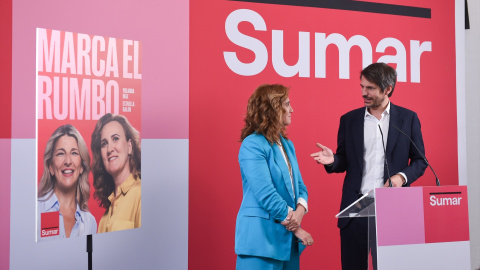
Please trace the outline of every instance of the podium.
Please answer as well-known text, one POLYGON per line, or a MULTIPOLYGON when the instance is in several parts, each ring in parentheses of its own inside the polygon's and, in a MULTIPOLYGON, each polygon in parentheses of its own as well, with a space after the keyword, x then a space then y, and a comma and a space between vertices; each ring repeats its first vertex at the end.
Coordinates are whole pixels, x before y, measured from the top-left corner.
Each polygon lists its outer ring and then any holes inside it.
POLYGON ((363 196, 335 216, 339 218, 368 218, 368 237, 369 241, 368 252, 372 255, 369 264, 369 269, 387 270, 408 270, 443 269, 470 270, 470 253, 467 186, 462 186, 378 188, 363 196))

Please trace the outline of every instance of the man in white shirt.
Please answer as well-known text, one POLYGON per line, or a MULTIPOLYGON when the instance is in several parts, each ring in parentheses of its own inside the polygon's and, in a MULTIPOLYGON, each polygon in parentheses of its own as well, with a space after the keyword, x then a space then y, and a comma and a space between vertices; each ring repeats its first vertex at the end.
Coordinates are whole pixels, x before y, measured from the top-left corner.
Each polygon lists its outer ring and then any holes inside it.
MULTIPOLYGON (((337 150, 335 154, 329 148, 317 143, 320 151, 311 155, 319 164, 323 164, 328 173, 339 173, 346 172, 343 187, 341 204, 340 209, 342 210, 372 189, 384 186, 391 186, 395 187, 408 186, 424 174, 427 164, 423 159, 424 153, 424 147, 420 124, 417 114, 410 110, 392 104, 389 99, 395 88, 397 74, 393 68, 384 63, 374 63, 362 70, 360 78, 361 91, 365 106, 347 113, 341 117, 337 140, 337 150), (419 149, 417 152, 408 137, 412 139, 419 149)), ((366 270, 368 266, 368 222, 366 218, 342 218, 338 220, 341 239, 341 257, 343 270, 359 269, 366 270)))

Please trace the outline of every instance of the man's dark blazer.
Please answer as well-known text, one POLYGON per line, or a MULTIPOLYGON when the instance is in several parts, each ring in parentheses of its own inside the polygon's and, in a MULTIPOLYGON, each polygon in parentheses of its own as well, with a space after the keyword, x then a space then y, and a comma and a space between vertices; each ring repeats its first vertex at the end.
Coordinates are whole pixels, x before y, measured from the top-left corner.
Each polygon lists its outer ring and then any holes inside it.
MULTIPOLYGON (((365 106, 347 113, 341 117, 337 139, 337 150, 334 156, 334 162, 331 166, 326 165, 325 168, 328 173, 337 173, 346 172, 343 187, 340 210, 342 210, 359 198, 361 190, 362 176, 364 164, 363 158, 364 152, 364 126, 365 106)), ((391 103, 390 108, 390 117, 388 137, 386 148, 386 155, 391 177, 401 171, 405 174, 408 180, 407 187, 421 176, 422 176, 427 166, 427 164, 407 137, 396 129, 394 125, 407 134, 415 143, 424 156, 424 145, 421 130, 420 122, 416 113, 410 110, 395 105, 391 103)), ((338 227, 342 230, 348 223, 350 218, 338 218, 338 227)), ((384 182, 388 181, 388 173, 386 168, 384 171, 384 182)))

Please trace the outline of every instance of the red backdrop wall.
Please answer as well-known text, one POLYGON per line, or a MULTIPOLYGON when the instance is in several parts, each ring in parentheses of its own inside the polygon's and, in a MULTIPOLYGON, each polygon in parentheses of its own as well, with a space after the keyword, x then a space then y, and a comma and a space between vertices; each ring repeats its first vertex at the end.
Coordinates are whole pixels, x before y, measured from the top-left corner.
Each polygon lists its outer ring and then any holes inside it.
MULTIPOLYGON (((325 76, 315 74, 322 68, 314 60, 322 55, 321 44, 315 37, 344 37, 346 41, 353 41, 355 36, 371 45, 371 62, 388 62, 399 71, 399 81, 391 99, 392 103, 417 111, 421 122, 427 157, 436 170, 443 185, 458 185, 455 61, 454 0, 434 1, 390 0, 383 3, 420 7, 431 11, 431 18, 426 18, 326 8, 306 7, 218 0, 201 1, 192 0, 190 8, 190 101, 189 140, 190 144, 189 173, 189 269, 233 269, 235 264, 234 241, 235 220, 242 198, 241 180, 237 157, 240 144, 239 140, 248 98, 259 85, 266 83, 280 83, 291 87, 290 97, 294 111, 287 133, 295 145, 302 175, 309 192, 309 211, 301 225, 314 236, 315 245, 306 249, 301 258, 302 269, 340 269, 339 235, 335 215, 339 210, 343 174, 327 175, 323 168, 312 161, 308 154, 317 151, 314 143, 319 142, 336 150, 336 137, 340 116, 348 111, 363 106, 358 77, 364 64, 362 59, 370 51, 353 45, 347 54, 340 52, 335 44, 326 47, 325 76), (299 51, 309 54, 306 66, 308 71, 288 77, 274 68, 272 48, 283 44, 283 58, 288 65, 295 65, 299 58, 299 51), (254 43, 268 52, 266 66, 258 71, 251 65, 245 70, 255 74, 241 75, 229 66, 225 56, 234 51, 239 62, 246 64, 261 60, 262 52, 252 47, 254 43), (228 37, 227 33, 240 33, 251 38, 245 45, 228 37), (416 41, 424 46, 419 63, 415 64, 416 41), (227 18, 232 19, 238 13, 238 30, 227 24, 227 18), (310 40, 299 47, 299 35, 308 36, 310 40), (283 43, 271 40, 283 30, 283 43), (384 52, 376 46, 386 42, 391 45, 384 52), (253 22, 252 18, 265 24, 264 30, 253 22), (397 57, 398 63, 388 60, 385 55, 397 57), (348 59, 339 60, 339 54, 346 55, 348 59), (338 70, 348 71, 348 78, 338 70)), ((434 185, 434 176, 429 170, 413 185, 434 185)))

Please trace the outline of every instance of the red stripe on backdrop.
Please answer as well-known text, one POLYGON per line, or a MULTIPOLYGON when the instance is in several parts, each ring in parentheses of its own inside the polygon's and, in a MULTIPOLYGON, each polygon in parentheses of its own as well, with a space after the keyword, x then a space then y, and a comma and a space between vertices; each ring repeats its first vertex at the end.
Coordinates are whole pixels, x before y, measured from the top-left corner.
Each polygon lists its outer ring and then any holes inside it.
POLYGON ((1 39, 0 46, 0 83, 1 81, 0 92, 1 97, 0 100, 0 138, 11 138, 11 92, 12 80, 11 82, 12 74, 12 0, 6 0, 0 2, 0 26, 0 35, 1 39))
POLYGON ((2 185, 0 189, 0 216, 2 217, 0 220, 0 269, 9 269, 10 245, 10 210, 11 170, 11 139, 0 139, 0 170, 2 173, 2 185))
POLYGON ((11 155, 11 100, 12 56, 12 0, 6 0, 0 2, 0 65, 0 121, 0 170, 2 173, 2 179, 4 180, 0 189, 0 221, 0 269, 9 269, 10 245, 10 183, 11 175, 10 171, 11 155))

